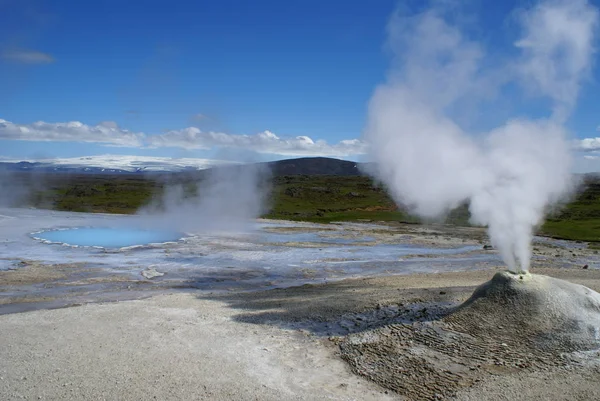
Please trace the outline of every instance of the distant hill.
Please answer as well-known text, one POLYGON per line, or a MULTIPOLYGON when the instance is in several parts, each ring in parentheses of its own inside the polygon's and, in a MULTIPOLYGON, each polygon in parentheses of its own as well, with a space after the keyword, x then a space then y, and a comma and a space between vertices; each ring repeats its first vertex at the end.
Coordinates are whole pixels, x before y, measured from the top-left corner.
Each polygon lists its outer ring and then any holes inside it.
POLYGON ((307 158, 288 159, 267 163, 274 176, 289 175, 327 175, 350 176, 357 176, 362 175, 356 162, 322 157, 305 157, 307 158))

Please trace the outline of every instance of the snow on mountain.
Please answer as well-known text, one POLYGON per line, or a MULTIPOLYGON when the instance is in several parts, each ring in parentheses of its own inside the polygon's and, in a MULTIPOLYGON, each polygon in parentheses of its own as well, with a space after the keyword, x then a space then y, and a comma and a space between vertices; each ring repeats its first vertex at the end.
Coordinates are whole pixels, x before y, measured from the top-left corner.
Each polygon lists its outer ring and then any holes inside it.
POLYGON ((26 162, 27 163, 32 163, 35 169, 41 168, 46 170, 61 169, 93 170, 103 172, 119 171, 130 172, 174 172, 188 170, 201 170, 219 165, 232 164, 237 164, 229 161, 207 159, 191 158, 180 158, 158 157, 126 155, 98 155, 91 156, 68 158, 34 159, 14 159, 0 158, 0 163, 6 163, 13 164, 26 162))

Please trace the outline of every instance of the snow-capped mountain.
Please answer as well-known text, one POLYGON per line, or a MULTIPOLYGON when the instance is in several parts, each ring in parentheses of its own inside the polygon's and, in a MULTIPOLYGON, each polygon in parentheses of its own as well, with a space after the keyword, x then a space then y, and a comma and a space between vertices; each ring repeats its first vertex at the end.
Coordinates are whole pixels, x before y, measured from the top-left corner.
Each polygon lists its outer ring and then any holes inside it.
POLYGON ((232 162, 219 160, 192 158, 180 158, 112 155, 98 155, 85 157, 19 160, 0 158, 0 170, 21 171, 43 171, 48 172, 57 171, 68 171, 98 173, 141 173, 164 172, 175 172, 201 170, 221 165, 236 164, 232 162))

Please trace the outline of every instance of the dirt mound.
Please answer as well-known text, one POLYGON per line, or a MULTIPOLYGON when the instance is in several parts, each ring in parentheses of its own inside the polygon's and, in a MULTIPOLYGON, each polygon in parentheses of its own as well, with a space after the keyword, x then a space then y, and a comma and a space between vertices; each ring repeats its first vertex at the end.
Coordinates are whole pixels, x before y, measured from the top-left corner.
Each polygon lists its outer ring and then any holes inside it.
POLYGON ((504 272, 495 274, 492 280, 479 287, 470 298, 445 320, 456 329, 477 336, 493 336, 499 338, 505 337, 509 340, 536 348, 555 352, 559 351, 566 352, 596 348, 600 339, 600 294, 584 286, 542 275, 526 274, 515 274, 504 272))
POLYGON ((355 372, 372 380, 381 385, 413 400, 428 400, 443 399, 493 374, 508 374, 526 371, 538 371, 575 363, 568 352, 599 348, 600 294, 583 286, 541 275, 497 273, 492 280, 479 287, 467 301, 442 320, 390 326, 346 337, 340 344, 342 358, 347 361, 355 372))

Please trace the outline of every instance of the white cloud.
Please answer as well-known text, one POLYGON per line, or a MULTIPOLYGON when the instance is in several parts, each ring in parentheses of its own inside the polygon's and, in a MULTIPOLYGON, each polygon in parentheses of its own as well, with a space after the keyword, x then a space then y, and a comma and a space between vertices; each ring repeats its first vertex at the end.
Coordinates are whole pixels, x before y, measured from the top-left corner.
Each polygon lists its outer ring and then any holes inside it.
POLYGON ((148 137, 147 142, 150 147, 178 147, 188 149, 209 149, 215 147, 225 147, 242 148, 262 153, 269 153, 290 156, 345 156, 365 153, 367 144, 357 139, 340 141, 336 144, 330 144, 322 140, 315 141, 307 136, 300 136, 289 138, 282 138, 267 130, 253 135, 235 135, 216 132, 206 132, 194 127, 171 131, 164 134, 148 137))
POLYGON ((591 151, 600 150, 600 137, 597 137, 593 138, 586 138, 579 140, 575 141, 574 146, 575 150, 584 151, 591 151))
POLYGON ((203 131, 195 127, 190 127, 179 130, 172 130, 163 134, 149 135, 142 133, 134 133, 119 127, 115 122, 109 121, 102 122, 94 127, 78 122, 56 123, 39 122, 23 125, 13 123, 0 119, 0 139, 9 140, 77 142, 97 143, 107 146, 160 148, 169 147, 188 149, 239 148, 260 153, 275 154, 287 156, 332 156, 339 157, 362 154, 366 153, 367 147, 366 143, 357 139, 343 140, 332 145, 323 140, 314 140, 307 136, 299 136, 288 138, 280 137, 270 131, 266 131, 251 135, 239 135, 208 131, 203 131))
POLYGON ((6 51, 0 53, 0 58, 8 61, 25 64, 49 64, 55 62, 55 59, 52 55, 38 51, 33 50, 21 49, 16 50, 6 51))
POLYGON ((119 128, 117 123, 113 121, 104 121, 97 124, 101 127, 112 129, 116 129, 115 130, 119 128))
POLYGON ((39 141, 77 142, 98 143, 106 145, 128 147, 139 147, 143 145, 144 134, 130 132, 117 126, 115 122, 104 122, 94 126, 90 126, 76 121, 64 123, 49 123, 41 121, 25 125, 17 124, 4 120, 0 119, 0 139, 8 140, 39 141))

